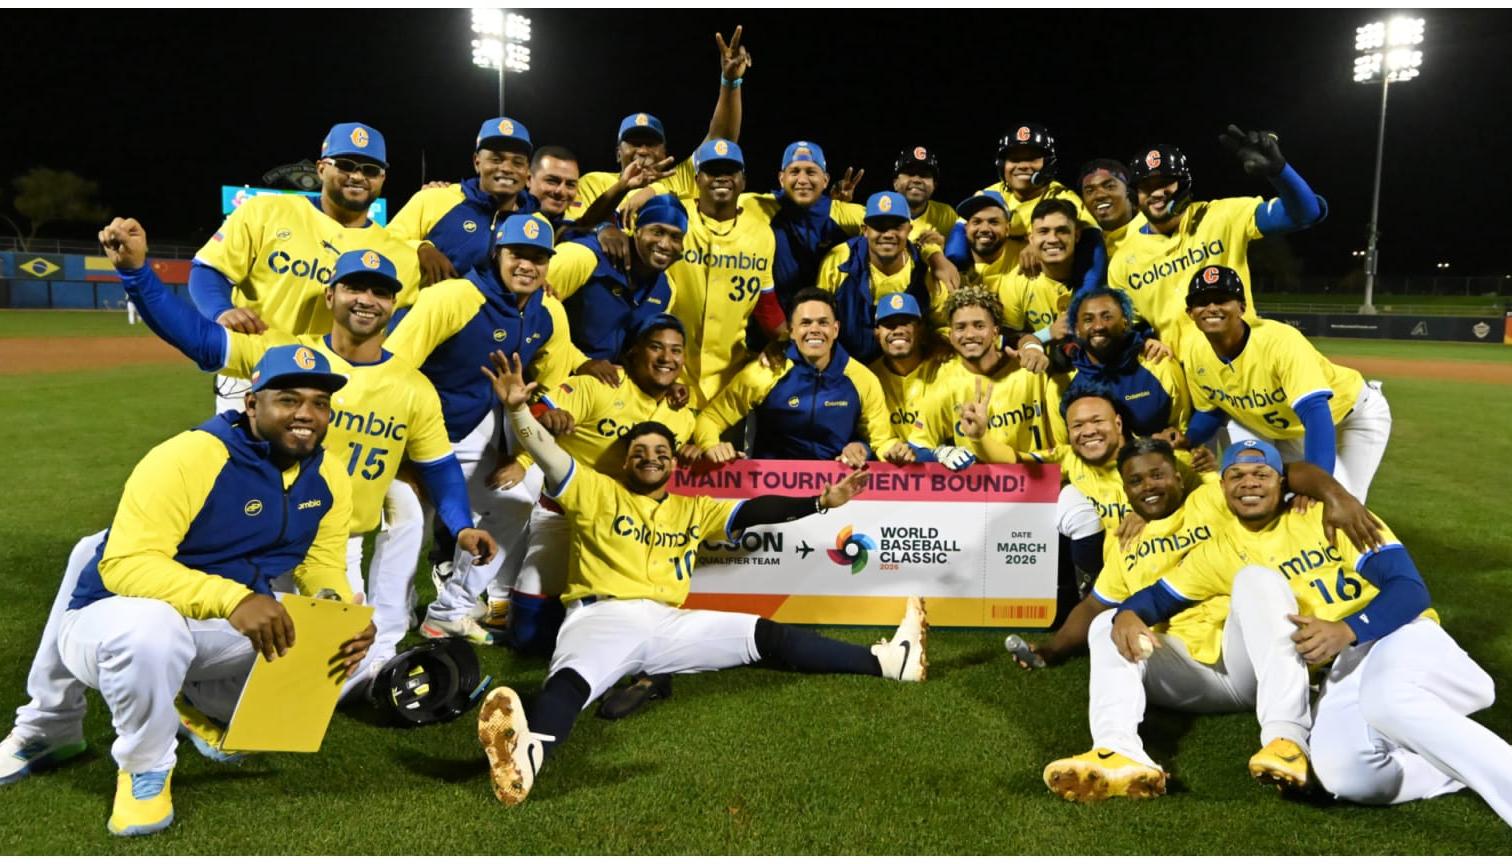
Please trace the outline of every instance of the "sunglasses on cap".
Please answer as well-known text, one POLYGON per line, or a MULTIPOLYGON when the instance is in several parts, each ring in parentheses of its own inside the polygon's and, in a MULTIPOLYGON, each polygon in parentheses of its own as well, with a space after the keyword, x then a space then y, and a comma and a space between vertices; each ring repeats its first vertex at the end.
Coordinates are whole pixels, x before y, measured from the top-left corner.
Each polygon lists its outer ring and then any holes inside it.
POLYGON ((380 165, 370 162, 358 162, 354 160, 345 158, 333 158, 325 160, 334 166, 337 170, 347 174, 361 173, 365 177, 369 179, 376 179, 385 175, 386 169, 380 165))

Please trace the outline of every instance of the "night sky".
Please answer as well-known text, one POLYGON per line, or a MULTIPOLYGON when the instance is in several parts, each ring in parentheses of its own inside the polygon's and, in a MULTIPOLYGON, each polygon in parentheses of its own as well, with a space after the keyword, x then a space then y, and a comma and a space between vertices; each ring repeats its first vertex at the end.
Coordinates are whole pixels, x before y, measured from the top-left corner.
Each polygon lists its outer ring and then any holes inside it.
MULTIPOLYGON (((1286 157, 1331 204, 1327 222, 1290 240, 1306 274, 1337 277, 1355 265, 1349 250, 1365 247, 1380 90, 1351 82, 1354 27, 1384 15, 1367 11, 1321 12, 886 11, 838 13, 533 10, 532 71, 508 78, 508 114, 526 124, 537 144, 562 143, 578 151, 584 171, 611 169, 618 119, 647 110, 666 122, 674 155, 686 156, 703 137, 719 84, 713 33, 741 23, 756 65, 746 76, 743 144, 753 191, 774 186, 781 148, 803 137, 823 144, 835 177, 849 163, 866 169, 863 194, 883 188, 898 149, 922 144, 939 150, 944 172, 938 197, 952 203, 993 180, 995 141, 1021 119, 1046 123, 1059 139, 1063 182, 1089 157, 1127 158, 1148 143, 1165 142, 1184 148, 1194 169, 1198 197, 1269 194, 1267 184, 1247 178, 1216 141, 1227 122, 1276 130, 1286 157)), ((4 134, 0 136, 0 182, 38 165, 74 170, 102 184, 101 199, 117 213, 141 217, 155 240, 198 244, 219 224, 219 186, 258 182, 268 168, 314 155, 332 122, 360 119, 385 133, 392 165, 384 193, 393 214, 421 182, 422 151, 428 179, 467 177, 472 141, 480 121, 497 113, 496 76, 471 66, 467 11, 348 10, 210 12, 7 11, 3 14, 4 134)), ((1512 86, 1512 13, 1428 11, 1424 73, 1391 91, 1382 213, 1383 274, 1432 273, 1434 261, 1450 260, 1457 276, 1506 273, 1507 207, 1492 203, 1512 190, 1505 168, 1512 86)), ((47 235, 89 237, 93 226, 54 226, 47 235)), ((9 213, 12 190, 4 189, 0 210, 9 213)))

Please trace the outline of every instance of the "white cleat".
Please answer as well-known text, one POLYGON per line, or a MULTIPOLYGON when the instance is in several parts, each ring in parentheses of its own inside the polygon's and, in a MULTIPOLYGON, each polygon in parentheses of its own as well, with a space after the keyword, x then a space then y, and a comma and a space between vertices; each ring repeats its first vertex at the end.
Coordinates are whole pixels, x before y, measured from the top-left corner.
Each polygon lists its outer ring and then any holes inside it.
POLYGON ((476 619, 466 615, 453 621, 448 621, 427 617, 419 627, 420 634, 427 639, 437 640, 455 637, 465 637, 471 644, 488 646, 495 645, 494 635, 480 626, 476 619))
POLYGON ((519 805, 528 796, 544 758, 543 742, 556 740, 550 736, 533 733, 529 730, 523 706, 516 692, 509 687, 500 687, 490 691, 481 704, 478 721, 478 737, 489 760, 491 781, 497 798, 506 806, 519 805))
POLYGON ((921 682, 927 679, 927 660, 926 649, 928 626, 924 599, 910 596, 906 601, 905 614, 893 637, 889 640, 878 643, 871 648, 873 655, 877 657, 884 677, 907 682, 921 682))
POLYGON ((43 738, 24 739, 19 731, 13 730, 0 744, 0 786, 27 778, 36 770, 49 768, 83 753, 86 746, 82 740, 67 742, 50 742, 43 738))

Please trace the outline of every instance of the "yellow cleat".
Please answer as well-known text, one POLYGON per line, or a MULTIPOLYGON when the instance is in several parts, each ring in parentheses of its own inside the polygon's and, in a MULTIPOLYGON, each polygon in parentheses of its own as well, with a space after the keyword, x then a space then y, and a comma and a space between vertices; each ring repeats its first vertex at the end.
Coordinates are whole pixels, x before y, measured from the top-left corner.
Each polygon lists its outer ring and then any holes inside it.
POLYGON ((1276 738, 1269 742, 1248 761, 1249 774, 1262 784, 1275 786, 1281 791, 1302 790, 1308 786, 1309 765, 1307 757, 1297 743, 1285 738, 1276 738))
POLYGON ((190 704, 181 693, 175 697, 174 704, 180 723, 179 735, 187 738, 203 756, 217 762, 233 764, 243 761, 249 754, 222 749, 222 745, 226 730, 222 725, 190 704))
POLYGON ((502 629, 507 628, 509 604, 508 599, 496 600, 490 598, 487 602, 487 610, 479 622, 483 627, 493 629, 502 629))
POLYGON ((137 836, 156 833, 165 829, 172 823, 174 814, 171 797, 171 769, 164 771, 137 773, 119 772, 113 810, 106 826, 114 836, 137 836))
POLYGON ((1166 773, 1158 768, 1143 764, 1110 750, 1098 749, 1075 756, 1053 761, 1046 768, 1042 777, 1048 788, 1058 796, 1070 801, 1083 802, 1099 801, 1112 797, 1143 799, 1157 797, 1165 793, 1166 773))

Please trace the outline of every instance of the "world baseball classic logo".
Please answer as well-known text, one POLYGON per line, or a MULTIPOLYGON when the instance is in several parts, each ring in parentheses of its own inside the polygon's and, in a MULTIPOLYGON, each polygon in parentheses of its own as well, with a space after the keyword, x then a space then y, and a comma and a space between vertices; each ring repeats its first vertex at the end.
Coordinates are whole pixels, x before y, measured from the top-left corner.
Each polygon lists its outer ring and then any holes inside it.
POLYGON ((860 573, 868 564, 868 552, 876 549, 875 541, 867 535, 853 533, 852 525, 846 525, 837 535, 834 549, 826 550, 829 557, 836 564, 849 567, 853 574, 860 573))

